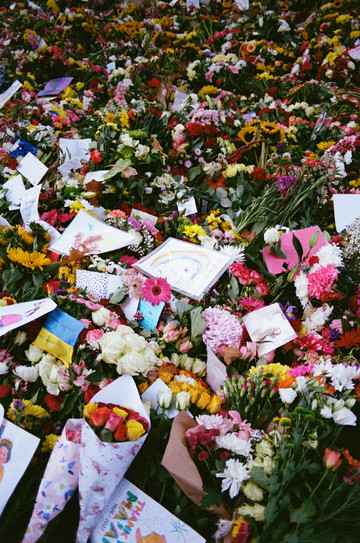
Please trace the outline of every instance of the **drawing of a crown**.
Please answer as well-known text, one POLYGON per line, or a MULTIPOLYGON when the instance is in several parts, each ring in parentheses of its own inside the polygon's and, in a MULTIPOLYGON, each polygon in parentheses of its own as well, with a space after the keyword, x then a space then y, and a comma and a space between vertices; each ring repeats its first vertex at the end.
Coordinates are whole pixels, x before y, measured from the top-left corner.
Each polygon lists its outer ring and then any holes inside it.
POLYGON ((0 446, 4 444, 10 447, 11 449, 13 445, 12 441, 9 440, 5 438, 0 441, 0 446))

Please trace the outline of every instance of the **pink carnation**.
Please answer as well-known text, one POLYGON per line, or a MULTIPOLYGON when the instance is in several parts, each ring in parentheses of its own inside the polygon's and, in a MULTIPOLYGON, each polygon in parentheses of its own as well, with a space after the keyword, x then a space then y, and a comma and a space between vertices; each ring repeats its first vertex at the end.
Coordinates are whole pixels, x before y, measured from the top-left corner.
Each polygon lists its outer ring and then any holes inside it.
POLYGON ((315 272, 308 274, 308 291, 310 296, 316 299, 321 299, 322 295, 328 293, 336 280, 338 275, 338 271, 333 263, 319 268, 315 272))

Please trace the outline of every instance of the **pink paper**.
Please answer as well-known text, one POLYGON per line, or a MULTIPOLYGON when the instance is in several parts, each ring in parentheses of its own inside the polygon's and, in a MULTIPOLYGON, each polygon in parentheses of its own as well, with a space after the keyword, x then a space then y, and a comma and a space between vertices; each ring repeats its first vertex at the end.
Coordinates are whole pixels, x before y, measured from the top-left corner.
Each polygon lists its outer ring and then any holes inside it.
POLYGON ((312 235, 318 231, 319 235, 316 245, 310 252, 310 256, 314 255, 320 248, 326 245, 326 242, 319 227, 317 226, 307 228, 284 234, 281 237, 281 248, 287 256, 287 258, 283 259, 276 257, 273 253, 269 251, 269 247, 265 247, 263 250, 264 259, 270 273, 279 274, 287 270, 283 268, 283 264, 288 263, 288 271, 298 263, 298 255, 292 242, 293 233, 301 243, 303 250, 303 257, 309 252, 309 242, 312 235))

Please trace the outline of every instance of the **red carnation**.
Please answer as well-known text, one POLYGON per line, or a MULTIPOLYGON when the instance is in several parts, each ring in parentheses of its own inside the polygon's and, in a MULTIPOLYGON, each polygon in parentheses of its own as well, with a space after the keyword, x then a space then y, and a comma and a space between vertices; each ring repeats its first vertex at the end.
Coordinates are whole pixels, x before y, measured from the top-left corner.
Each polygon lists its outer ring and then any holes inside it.
POLYGON ((154 78, 148 81, 148 86, 153 88, 157 88, 161 87, 161 82, 156 78, 154 78))
POLYGON ((47 406, 50 410, 54 412, 58 412, 63 402, 63 397, 60 395, 56 396, 49 393, 45 395, 45 402, 47 406))

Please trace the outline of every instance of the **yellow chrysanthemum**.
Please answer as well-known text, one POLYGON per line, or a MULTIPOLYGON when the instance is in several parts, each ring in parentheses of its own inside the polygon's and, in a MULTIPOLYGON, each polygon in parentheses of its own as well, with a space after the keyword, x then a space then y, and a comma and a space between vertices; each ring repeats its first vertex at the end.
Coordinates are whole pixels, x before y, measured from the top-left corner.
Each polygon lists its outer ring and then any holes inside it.
POLYGON ((52 451, 59 437, 58 435, 54 434, 51 434, 47 435, 42 443, 41 448, 41 452, 43 453, 52 451))
POLYGON ((21 400, 23 407, 15 407, 15 400, 13 400, 8 409, 7 414, 7 418, 11 420, 11 421, 15 421, 21 410, 23 409, 22 413, 22 417, 28 417, 30 416, 35 418, 42 419, 49 418, 50 415, 45 409, 38 405, 33 404, 30 400, 21 400))
POLYGON ((10 260, 23 266, 34 270, 38 267, 42 272, 44 266, 51 264, 51 260, 44 255, 44 254, 37 251, 30 253, 19 248, 12 248, 7 251, 7 255, 10 260))
POLYGON ((320 142, 317 144, 317 148, 320 150, 324 151, 336 143, 335 141, 328 141, 324 142, 320 142))
POLYGON ((130 126, 129 119, 129 117, 125 109, 122 109, 119 117, 121 126, 123 128, 127 128, 127 130, 130 126))
POLYGON ((194 224, 190 224, 192 225, 186 225, 184 228, 184 233, 188 238, 193 239, 198 236, 204 236, 207 234, 206 233, 201 226, 194 224))
POLYGON ((203 87, 202 88, 198 93, 198 96, 201 101, 205 101, 206 95, 210 95, 209 96, 217 94, 218 90, 219 90, 218 87, 216 87, 212 85, 207 85, 203 87))

